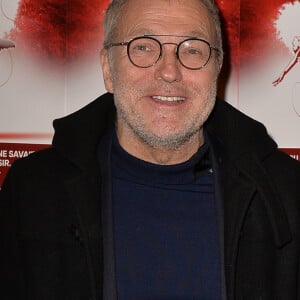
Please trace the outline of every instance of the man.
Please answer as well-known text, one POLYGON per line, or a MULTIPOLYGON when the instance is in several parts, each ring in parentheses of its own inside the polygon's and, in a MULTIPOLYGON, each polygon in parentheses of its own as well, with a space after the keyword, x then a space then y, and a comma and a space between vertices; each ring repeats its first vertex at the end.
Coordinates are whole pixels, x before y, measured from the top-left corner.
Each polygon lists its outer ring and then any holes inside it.
POLYGON ((199 0, 113 0, 107 12, 105 22, 105 41, 101 56, 103 75, 108 94, 104 95, 78 112, 54 122, 55 134, 52 147, 18 161, 12 166, 1 192, 1 288, 4 299, 131 299, 209 299, 248 300, 299 299, 300 201, 300 164, 278 151, 275 142, 268 136, 264 127, 216 98, 216 83, 222 64, 221 32, 217 9, 210 0, 199 0))

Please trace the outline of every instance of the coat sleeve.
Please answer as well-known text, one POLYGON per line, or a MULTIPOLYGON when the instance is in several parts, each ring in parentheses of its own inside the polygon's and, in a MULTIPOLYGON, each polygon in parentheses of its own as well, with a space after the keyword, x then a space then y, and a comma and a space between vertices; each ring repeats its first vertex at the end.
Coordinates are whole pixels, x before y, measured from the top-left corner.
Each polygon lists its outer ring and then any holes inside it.
POLYGON ((19 294, 21 290, 21 271, 18 246, 18 230, 17 195, 16 197, 17 192, 14 166, 12 166, 5 180, 1 191, 0 192, 0 238, 1 242, 0 251, 0 287, 1 299, 8 300, 13 300, 20 299, 19 294))

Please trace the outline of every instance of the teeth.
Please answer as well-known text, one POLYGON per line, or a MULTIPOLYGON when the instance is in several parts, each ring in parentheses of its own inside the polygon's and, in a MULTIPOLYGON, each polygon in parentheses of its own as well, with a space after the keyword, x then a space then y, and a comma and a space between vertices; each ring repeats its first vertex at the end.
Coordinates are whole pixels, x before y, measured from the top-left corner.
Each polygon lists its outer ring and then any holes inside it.
POLYGON ((159 96, 153 96, 153 99, 156 99, 161 101, 172 102, 180 102, 185 100, 185 98, 183 97, 175 97, 159 96))

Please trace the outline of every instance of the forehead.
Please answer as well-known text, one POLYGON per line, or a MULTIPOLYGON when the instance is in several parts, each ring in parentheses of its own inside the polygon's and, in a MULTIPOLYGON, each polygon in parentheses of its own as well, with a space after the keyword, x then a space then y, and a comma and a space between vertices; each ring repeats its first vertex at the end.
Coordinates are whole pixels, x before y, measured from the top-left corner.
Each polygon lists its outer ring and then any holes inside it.
POLYGON ((117 27, 117 36, 120 38, 128 38, 139 35, 149 34, 191 35, 197 36, 211 40, 214 36, 214 25, 210 13, 200 0, 145 0, 129 0, 122 10, 117 27))

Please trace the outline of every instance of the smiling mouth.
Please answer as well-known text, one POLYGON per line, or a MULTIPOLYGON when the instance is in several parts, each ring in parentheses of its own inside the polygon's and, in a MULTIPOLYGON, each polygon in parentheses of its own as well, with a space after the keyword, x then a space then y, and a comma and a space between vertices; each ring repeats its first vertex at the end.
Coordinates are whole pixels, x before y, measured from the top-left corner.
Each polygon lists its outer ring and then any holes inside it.
POLYGON ((186 99, 184 97, 172 96, 153 96, 151 97, 155 100, 159 100, 159 101, 171 103, 172 102, 182 102, 186 99))

